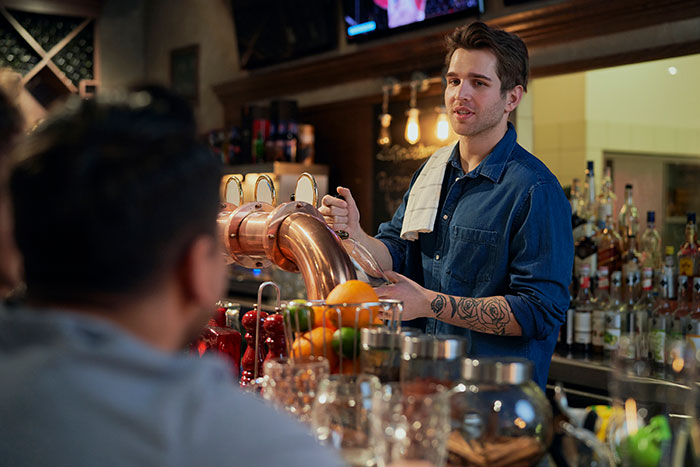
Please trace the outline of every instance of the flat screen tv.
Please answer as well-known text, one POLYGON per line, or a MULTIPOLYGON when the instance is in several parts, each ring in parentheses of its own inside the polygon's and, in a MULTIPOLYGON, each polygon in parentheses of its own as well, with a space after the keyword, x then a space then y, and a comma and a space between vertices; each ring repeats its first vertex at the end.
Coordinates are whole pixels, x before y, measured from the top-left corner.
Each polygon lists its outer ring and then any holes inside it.
POLYGON ((483 0, 342 0, 346 38, 351 42, 384 36, 395 33, 406 31, 414 28, 456 19, 460 17, 477 16, 484 12, 483 0))

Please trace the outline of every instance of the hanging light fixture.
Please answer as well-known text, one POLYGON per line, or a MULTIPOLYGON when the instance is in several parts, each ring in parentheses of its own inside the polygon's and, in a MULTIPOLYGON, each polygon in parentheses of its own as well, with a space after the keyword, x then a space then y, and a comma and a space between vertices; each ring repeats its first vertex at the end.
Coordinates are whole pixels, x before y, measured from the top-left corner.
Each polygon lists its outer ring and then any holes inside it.
POLYGON ((416 107, 416 100, 418 87, 420 83, 418 80, 412 80, 410 84, 410 98, 409 109, 407 112, 407 119, 405 131, 405 138, 408 143, 415 144, 420 140, 421 135, 419 121, 419 111, 416 107))
POLYGON ((391 144, 391 131, 390 133, 391 116, 388 112, 388 108, 389 94, 391 90, 391 85, 387 83, 382 86, 383 95, 382 108, 382 113, 379 117, 380 123, 379 135, 377 140, 378 146, 386 147, 391 144))
POLYGON ((440 106, 435 109, 438 114, 436 126, 436 137, 441 141, 446 141, 449 137, 450 131, 449 122, 445 106, 440 106))

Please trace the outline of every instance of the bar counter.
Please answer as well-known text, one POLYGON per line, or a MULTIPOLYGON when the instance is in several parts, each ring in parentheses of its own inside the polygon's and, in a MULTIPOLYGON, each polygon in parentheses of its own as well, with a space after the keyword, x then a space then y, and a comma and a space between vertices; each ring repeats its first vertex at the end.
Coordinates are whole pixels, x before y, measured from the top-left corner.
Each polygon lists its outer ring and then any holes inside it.
MULTIPOLYGON (((548 380, 547 389, 553 389, 556 383, 561 383, 574 406, 583 406, 593 404, 609 404, 612 400, 609 390, 610 385, 614 377, 614 368, 608 363, 594 357, 586 359, 572 356, 563 356, 555 353, 551 361, 548 380)), ((687 400, 690 388, 686 385, 659 378, 643 376, 630 376, 627 380, 634 389, 634 394, 622 394, 627 397, 633 396, 637 399, 651 403, 669 403, 674 400, 680 404, 687 400)), ((697 404, 700 406, 700 382, 695 382, 697 404)))

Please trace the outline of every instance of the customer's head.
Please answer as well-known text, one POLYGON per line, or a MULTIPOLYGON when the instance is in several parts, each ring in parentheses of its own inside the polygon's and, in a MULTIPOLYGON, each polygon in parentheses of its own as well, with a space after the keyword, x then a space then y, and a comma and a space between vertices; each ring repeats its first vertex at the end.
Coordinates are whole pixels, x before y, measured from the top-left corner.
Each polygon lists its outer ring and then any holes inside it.
POLYGON ((223 284, 223 263, 215 235, 220 167, 213 155, 196 141, 192 112, 182 100, 165 90, 151 87, 128 95, 84 101, 77 98, 68 101, 62 110, 48 118, 19 149, 20 160, 12 172, 10 185, 13 196, 16 240, 23 255, 28 298, 49 304, 107 308, 124 300, 138 300, 173 282, 184 289, 183 294, 197 302, 215 301, 223 284))
POLYGON ((529 75, 529 60, 527 48, 523 41, 516 35, 499 29, 493 28, 481 22, 474 22, 467 26, 458 27, 446 37, 446 46, 447 50, 446 65, 449 67, 452 56, 457 49, 476 50, 488 50, 495 55, 497 62, 496 72, 501 82, 501 94, 520 84, 526 92, 529 75))
POLYGON ((10 163, 9 159, 11 150, 21 131, 22 120, 20 114, 9 98, 4 92, 0 90, 0 299, 6 296, 20 282, 21 268, 20 257, 15 245, 12 232, 11 209, 6 183, 10 163))

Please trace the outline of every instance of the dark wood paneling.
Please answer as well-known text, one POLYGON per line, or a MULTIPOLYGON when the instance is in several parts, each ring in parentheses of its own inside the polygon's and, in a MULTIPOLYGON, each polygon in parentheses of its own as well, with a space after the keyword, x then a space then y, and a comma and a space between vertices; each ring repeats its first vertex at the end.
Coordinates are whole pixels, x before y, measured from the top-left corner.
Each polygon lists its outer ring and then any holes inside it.
POLYGON ((372 207, 372 184, 374 139, 372 122, 374 115, 374 107, 365 103, 347 103, 343 106, 331 106, 323 108, 305 109, 300 116, 302 121, 313 124, 315 128, 315 139, 316 163, 330 165, 329 192, 335 194, 335 188, 339 185, 350 188, 357 203, 361 216, 361 225, 366 232, 371 233, 373 216, 372 207))
MULTIPOLYGON (((357 52, 327 57, 250 73, 244 77, 231 82, 215 86, 214 90, 224 104, 227 114, 235 116, 242 103, 300 92, 307 90, 374 77, 393 76, 415 70, 431 71, 440 69, 444 63, 443 38, 449 29, 418 37, 412 37, 392 43, 361 46, 357 52)), ((550 45, 625 31, 662 23, 700 16, 700 0, 669 0, 665 1, 641 0, 573 0, 489 20, 491 24, 516 33, 524 39, 530 49, 550 45)), ((567 63, 557 65, 565 68, 567 63)))

